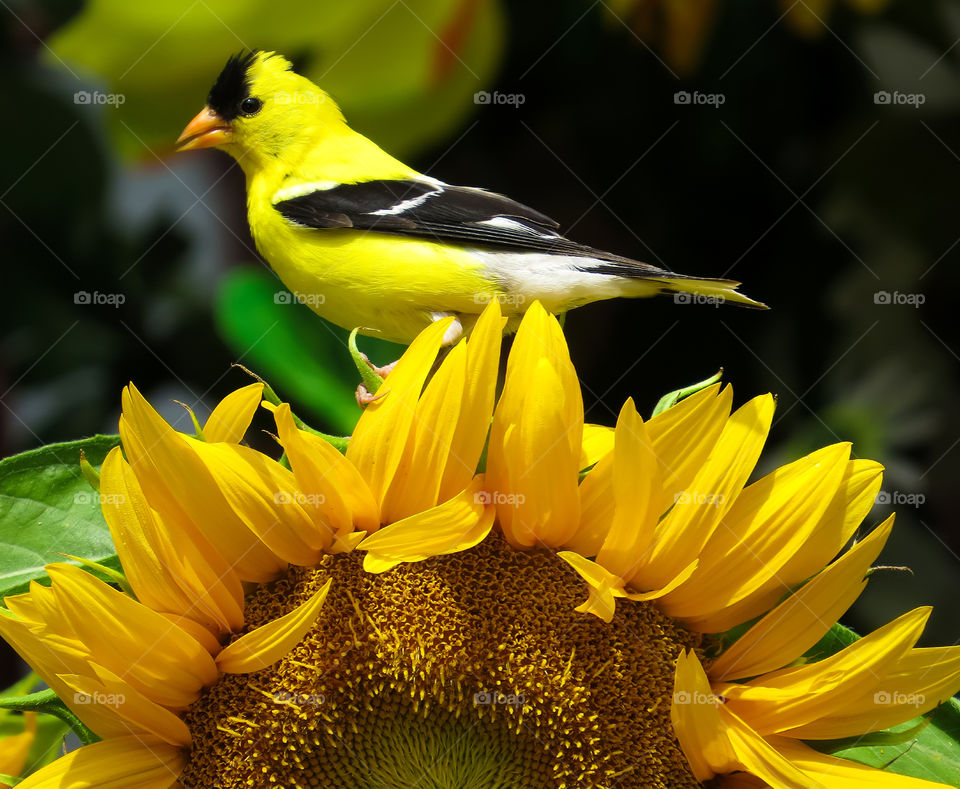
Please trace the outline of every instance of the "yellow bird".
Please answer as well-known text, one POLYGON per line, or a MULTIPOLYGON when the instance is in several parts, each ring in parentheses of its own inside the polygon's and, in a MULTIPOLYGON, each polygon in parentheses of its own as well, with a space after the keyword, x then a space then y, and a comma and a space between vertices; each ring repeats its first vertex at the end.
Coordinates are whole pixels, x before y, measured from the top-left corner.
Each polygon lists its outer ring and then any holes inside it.
POLYGON ((449 345, 470 329, 485 305, 496 298, 508 318, 507 331, 515 329, 526 307, 536 299, 556 315, 594 301, 617 297, 642 297, 664 292, 692 294, 688 300, 708 299, 764 307, 736 291, 738 281, 685 276, 571 241, 558 232, 558 224, 544 214, 500 194, 473 187, 452 186, 410 168, 349 127, 337 105, 324 91, 293 71, 290 63, 277 53, 256 51, 231 57, 211 89, 204 109, 187 125, 177 142, 179 151, 215 146, 233 156, 245 172, 249 224, 258 249, 296 298, 333 323, 406 345, 430 322, 453 315, 454 320, 444 339, 449 345))

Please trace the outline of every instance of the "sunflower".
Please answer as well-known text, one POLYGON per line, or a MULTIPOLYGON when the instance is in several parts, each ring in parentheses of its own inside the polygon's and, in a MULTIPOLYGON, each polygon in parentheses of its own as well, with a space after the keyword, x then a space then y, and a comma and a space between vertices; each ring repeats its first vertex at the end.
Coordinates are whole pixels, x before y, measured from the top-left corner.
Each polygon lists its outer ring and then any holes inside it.
POLYGON ((960 687, 960 648, 914 649, 929 610, 912 611, 828 658, 804 658, 861 591, 892 526, 891 518, 845 552, 880 488, 880 466, 851 458, 849 444, 830 446, 747 485, 772 421, 773 397, 757 397, 733 412, 731 387, 710 386, 645 422, 628 400, 613 429, 585 424, 577 377, 557 321, 534 303, 512 344, 502 395, 494 402, 503 320, 495 302, 430 377, 447 323, 439 321, 412 343, 360 420, 344 456, 296 421, 287 404, 270 406, 284 457, 280 462, 241 443, 263 394, 258 383, 228 395, 193 437, 172 430, 131 384, 123 393, 122 442, 101 467, 101 502, 126 575, 122 591, 69 564, 48 565, 51 584, 8 599, 0 631, 100 739, 64 756, 20 783, 23 789, 42 787, 328 787, 695 787, 717 776, 726 786, 935 786, 819 753, 805 742, 877 731, 927 712, 960 687))

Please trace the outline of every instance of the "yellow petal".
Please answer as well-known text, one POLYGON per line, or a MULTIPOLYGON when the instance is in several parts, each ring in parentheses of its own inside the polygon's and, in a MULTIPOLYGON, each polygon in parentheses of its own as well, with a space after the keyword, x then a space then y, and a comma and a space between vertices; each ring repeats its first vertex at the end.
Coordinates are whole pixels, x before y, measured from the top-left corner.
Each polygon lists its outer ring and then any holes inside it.
POLYGON ((137 731, 158 737, 171 745, 188 748, 192 742, 190 730, 181 719, 164 707, 150 700, 114 673, 95 663, 91 663, 92 676, 65 674, 59 677, 74 691, 71 708, 81 704, 96 704, 110 708, 117 717, 117 724, 111 732, 99 731, 100 736, 117 736, 137 731))
MULTIPOLYGON (((816 786, 828 787, 828 789, 862 789, 866 787, 873 789, 943 789, 944 784, 906 776, 862 765, 855 762, 821 753, 801 742, 784 737, 771 736, 766 739, 775 749, 805 774, 816 782, 816 786)), ((904 751, 909 749, 905 746, 904 751)))
POLYGON ((686 619, 685 626, 704 632, 723 632, 741 623, 748 621, 769 610, 798 585, 819 571, 836 556, 853 535, 859 525, 872 508, 881 483, 882 467, 872 461, 854 460, 849 462, 838 490, 820 520, 816 529, 777 573, 748 597, 701 620, 696 617, 686 619))
POLYGON ((33 774, 17 785, 19 789, 133 789, 172 789, 187 762, 187 752, 154 738, 135 735, 113 738, 82 747, 63 756, 33 774))
POLYGON ((628 583, 633 579, 638 569, 645 564, 657 523, 668 507, 668 500, 664 497, 662 477, 658 459, 642 419, 636 411, 632 399, 628 399, 620 412, 616 429, 612 484, 615 507, 611 525, 595 561, 628 583))
POLYGON ((678 741, 695 777, 701 781, 707 781, 715 775, 734 771, 739 765, 733 748, 726 734, 724 724, 719 711, 720 700, 714 693, 694 650, 683 650, 677 659, 675 673, 673 697, 671 701, 671 721, 678 741))
POLYGON ((340 537, 344 536, 356 528, 363 531, 375 531, 380 525, 378 505, 365 481, 352 463, 324 439, 299 429, 295 425, 289 405, 284 403, 272 409, 277 424, 278 436, 288 457, 299 490, 315 503, 318 518, 340 537))
POLYGON ((37 712, 25 712, 23 716, 24 730, 20 733, 7 736, 0 740, 0 774, 11 776, 18 776, 24 771, 30 751, 36 739, 37 725, 37 712))
MULTIPOLYGON (((57 695, 72 706, 72 690, 58 675, 62 672, 80 671, 85 672, 89 670, 85 652, 79 657, 76 649, 61 649, 55 641, 44 637, 42 629, 39 635, 24 623, 7 614, 0 614, 0 635, 44 680, 57 695)), ((118 730, 123 724, 112 709, 98 705, 73 705, 73 709, 82 722, 93 731, 105 735, 122 733, 118 730)))
POLYGON ((779 577, 779 571, 815 532, 828 505, 841 483, 850 452, 850 444, 837 444, 822 449, 774 471, 748 487, 739 495, 710 539, 700 552, 700 567, 688 583, 663 601, 663 610, 669 615, 678 618, 694 618, 699 622, 712 613, 728 607, 753 594, 772 578, 779 577))
POLYGON ((527 547, 539 544, 555 547, 566 543, 576 531, 579 519, 578 481, 583 429, 583 404, 577 379, 559 323, 535 301, 523 318, 510 353, 503 392, 497 405, 490 436, 487 469, 488 488, 497 506, 497 512, 503 534, 514 546, 527 547))
POLYGON ((660 522, 647 565, 637 577, 637 582, 649 587, 664 586, 697 557, 741 491, 756 463, 768 433, 775 406, 774 397, 765 395, 753 399, 736 411, 726 423, 712 453, 696 475, 689 488, 678 497, 673 508, 660 522))
POLYGON ((494 298, 484 310, 467 340, 466 378, 461 401, 460 414, 451 443, 449 455, 440 488, 438 501, 446 501, 467 487, 475 473, 488 435, 493 410, 504 324, 499 303, 494 298))
MULTIPOLYGON (((664 498, 672 503, 687 487, 712 450, 729 415, 733 389, 728 386, 721 391, 717 384, 683 400, 645 423, 647 434, 659 463, 664 498)), ((612 523, 614 504, 612 492, 612 473, 614 429, 586 426, 593 434, 592 442, 596 447, 590 457, 600 455, 595 466, 580 483, 581 519, 576 532, 564 546, 584 556, 596 556, 612 523)))
POLYGON ((732 387, 715 384, 683 400, 649 420, 647 430, 661 464, 664 492, 670 501, 689 487, 697 473, 706 462, 716 443, 730 414, 733 396, 732 387))
POLYGON ((886 675, 877 676, 872 687, 864 694, 811 723, 785 731, 788 736, 806 739, 831 739, 858 736, 865 733, 882 730, 922 715, 948 699, 960 689, 960 646, 914 649, 906 653, 886 675))
POLYGON ((316 563, 323 550, 332 544, 335 535, 320 519, 314 520, 306 509, 315 503, 299 491, 293 473, 268 456, 242 445, 223 443, 211 444, 187 438, 188 445, 201 460, 214 484, 237 519, 279 558, 292 564, 307 566, 316 563))
POLYGON ((625 598, 632 601, 649 601, 668 593, 686 580, 696 568, 696 560, 683 570, 666 586, 660 589, 641 592, 633 592, 625 589, 623 580, 599 564, 570 551, 560 551, 557 556, 567 562, 581 577, 588 584, 588 599, 574 610, 583 613, 592 613, 608 623, 612 620, 615 610, 615 598, 625 598))
POLYGON ((202 430, 204 440, 208 442, 224 442, 239 443, 243 438, 262 399, 263 383, 257 382, 230 393, 214 408, 202 430))
POLYGON ((455 553, 469 549, 483 541, 492 527, 495 513, 494 507, 487 506, 488 496, 483 489, 483 476, 478 476, 461 494, 436 507, 385 527, 366 538, 358 548, 368 552, 364 558, 364 570, 369 573, 381 573, 403 562, 416 562, 435 556, 455 553))
POLYGON ((58 619, 47 623, 50 630, 64 632, 72 630, 97 662, 118 674, 153 701, 174 708, 186 707, 198 697, 201 689, 217 680, 217 670, 208 652, 193 638, 157 613, 73 565, 53 564, 45 568, 53 583, 51 588, 56 598, 58 619))
POLYGON ((796 728, 833 714, 837 710, 856 703, 873 690, 878 677, 887 676, 917 640, 930 613, 931 608, 918 608, 871 633, 831 656, 812 664, 784 669, 763 675, 745 684, 722 683, 715 686, 718 693, 728 699, 728 708, 762 734, 776 733, 796 728))
POLYGON ((581 469, 585 469, 594 465, 614 449, 614 429, 606 426, 591 424, 584 424, 583 439, 579 464, 581 469))
POLYGON ((101 506, 128 581, 140 602, 155 610, 189 617, 216 632, 225 633, 243 626, 243 592, 240 580, 208 543, 198 535, 161 522, 159 516, 150 507, 130 466, 123 458, 119 448, 114 448, 107 456, 101 469, 101 506))
POLYGON ((856 599, 867 584, 866 572, 879 555, 892 529, 892 516, 867 537, 765 616, 745 633, 710 665, 709 674, 712 680, 729 680, 756 676, 788 665, 817 643, 856 599))
POLYGON ((422 388, 442 343, 442 339, 453 318, 447 318, 433 323, 416 337, 376 393, 383 396, 369 404, 363 413, 348 446, 346 456, 357 468, 368 484, 378 504, 382 501, 400 464, 414 419, 422 388))
POLYGON ((250 673, 267 668, 285 656, 299 643, 314 624, 333 583, 331 578, 308 600, 289 613, 247 633, 222 650, 217 658, 217 666, 223 673, 250 673))
POLYGON ((402 459, 384 497, 381 512, 381 522, 392 523, 437 506, 443 473, 447 465, 452 444, 458 423, 466 376, 467 349, 465 340, 461 340, 447 355, 440 367, 429 382, 416 407, 416 412, 402 459))
POLYGON ((148 501, 164 520, 179 523, 202 533, 243 581, 265 582, 273 579, 287 568, 287 563, 277 558, 237 517, 218 490, 210 474, 197 454, 187 443, 187 437, 174 431, 132 385, 123 390, 123 414, 120 421, 120 432, 125 453, 148 501))
POLYGON ((581 510, 581 517, 575 533, 563 546, 583 556, 591 557, 597 555, 612 524, 615 507, 613 492, 613 453, 609 452, 600 459, 584 478, 579 487, 581 510))

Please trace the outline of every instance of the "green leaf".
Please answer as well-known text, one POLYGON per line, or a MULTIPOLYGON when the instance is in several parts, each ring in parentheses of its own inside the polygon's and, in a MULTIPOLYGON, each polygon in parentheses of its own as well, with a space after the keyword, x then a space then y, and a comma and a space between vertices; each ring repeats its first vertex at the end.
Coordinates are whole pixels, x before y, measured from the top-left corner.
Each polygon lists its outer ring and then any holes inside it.
MULTIPOLYGON (((960 786, 960 702, 952 697, 935 710, 930 721, 917 736, 899 744, 894 736, 889 743, 862 745, 827 751, 834 755, 894 773, 932 781, 955 787, 960 786)), ((892 728, 890 732, 901 732, 922 723, 923 719, 919 718, 892 728)), ((818 743, 809 743, 816 747, 818 743)))
MULTIPOLYGON (((216 307, 216 318, 220 332, 244 364, 253 368, 281 390, 281 396, 295 403, 298 411, 309 410, 333 433, 351 434, 360 413, 355 398, 358 373, 351 361, 347 340, 348 332, 323 320, 293 298, 274 277, 255 269, 238 269, 229 273, 222 282, 216 307)), ((392 361, 400 356, 402 347, 377 340, 364 340, 364 344, 384 356, 384 361, 392 361)))
POLYGON ((99 468, 108 451, 119 444, 119 437, 98 435, 88 439, 44 446, 0 461, 0 597, 26 590, 29 580, 46 578, 43 567, 47 563, 64 560, 60 553, 69 553, 119 568, 109 530, 101 513, 99 496, 84 478, 80 466, 81 450, 92 466, 99 468))
MULTIPOLYGON (((846 740, 828 741, 812 741, 808 744, 820 751, 894 773, 942 783, 948 786, 960 787, 960 701, 951 697, 931 714, 908 721, 885 731, 846 740)), ((818 660, 834 654, 860 638, 855 632, 839 624, 835 624, 824 638, 806 653, 807 657, 818 660)))

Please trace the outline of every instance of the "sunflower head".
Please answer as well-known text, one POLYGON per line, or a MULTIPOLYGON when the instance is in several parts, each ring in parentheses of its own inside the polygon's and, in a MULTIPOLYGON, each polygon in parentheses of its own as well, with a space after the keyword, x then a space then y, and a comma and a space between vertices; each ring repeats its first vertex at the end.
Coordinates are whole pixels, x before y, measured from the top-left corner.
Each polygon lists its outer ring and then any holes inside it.
POLYGON ((101 470, 104 509, 132 596, 69 564, 49 565, 51 584, 8 599, 0 631, 101 740, 73 751, 22 782, 24 789, 61 785, 172 787, 538 787, 693 787, 716 778, 737 786, 931 786, 820 753, 806 743, 881 730, 931 709, 960 686, 960 648, 915 649, 929 610, 911 611, 830 657, 809 652, 857 597, 892 528, 892 518, 858 539, 880 484, 880 465, 851 457, 849 444, 831 445, 752 481, 776 403, 766 394, 735 408, 730 386, 710 385, 646 421, 628 400, 611 428, 585 424, 578 381, 558 323, 536 303, 526 314, 509 357, 502 395, 495 399, 502 319, 495 301, 430 377, 447 326, 439 321, 414 342, 383 384, 385 395, 364 411, 344 456, 298 421, 287 404, 270 404, 284 464, 242 443, 263 391, 258 383, 228 395, 194 436, 174 432, 131 384, 123 393, 122 448, 111 452, 101 470))

